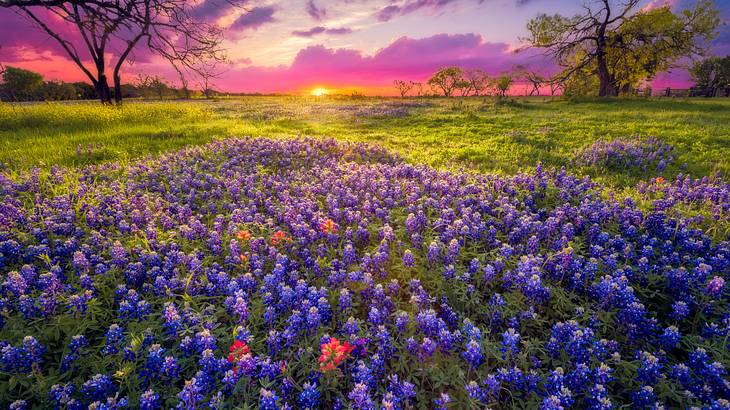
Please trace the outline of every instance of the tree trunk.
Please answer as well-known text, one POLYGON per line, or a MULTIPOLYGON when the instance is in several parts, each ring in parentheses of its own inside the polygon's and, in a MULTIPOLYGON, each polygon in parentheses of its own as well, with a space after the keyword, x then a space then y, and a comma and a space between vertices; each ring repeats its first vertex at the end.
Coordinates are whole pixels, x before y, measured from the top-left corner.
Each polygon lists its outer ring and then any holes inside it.
POLYGON ((118 72, 114 72, 114 99, 115 103, 119 104, 123 101, 122 100, 121 80, 118 72))
POLYGON ((599 97, 616 96, 618 95, 618 91, 613 83, 613 79, 608 69, 605 57, 600 51, 597 60, 598 65, 599 89, 599 97))
POLYGON ((96 89, 97 95, 100 100, 102 104, 112 104, 111 91, 105 74, 100 74, 98 79, 96 83, 94 84, 96 89))

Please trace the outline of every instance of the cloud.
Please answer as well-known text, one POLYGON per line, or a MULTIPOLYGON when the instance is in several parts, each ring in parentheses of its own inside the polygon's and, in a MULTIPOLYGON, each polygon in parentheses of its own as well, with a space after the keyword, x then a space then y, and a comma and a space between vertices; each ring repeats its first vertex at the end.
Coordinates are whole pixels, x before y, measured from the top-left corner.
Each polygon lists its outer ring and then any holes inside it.
POLYGON ((319 7, 316 5, 315 0, 308 0, 306 6, 306 10, 309 15, 315 20, 320 21, 325 18, 327 13, 325 7, 319 7))
POLYGON ((236 19, 228 28, 233 31, 255 30, 267 23, 276 21, 274 15, 277 9, 273 6, 263 6, 259 7, 255 7, 250 10, 236 19))
POLYGON ((231 2, 224 0, 204 0, 194 7, 191 12, 191 16, 195 19, 208 22, 209 21, 214 21, 230 13, 233 9, 238 7, 231 2))
POLYGON ((292 35, 300 37, 307 37, 307 38, 315 36, 319 34, 339 35, 343 35, 347 34, 352 33, 352 29, 344 27, 338 28, 327 28, 323 26, 317 26, 311 28, 307 30, 296 30, 292 32, 292 35))
POLYGON ((517 65, 537 66, 547 68, 552 66, 544 57, 533 52, 513 53, 509 44, 487 42, 479 34, 439 34, 430 37, 418 39, 402 37, 371 55, 366 55, 357 50, 348 48, 333 49, 321 45, 311 46, 300 50, 291 65, 274 67, 252 66, 233 69, 221 81, 227 90, 247 92, 288 92, 301 90, 317 85, 332 87, 359 87, 368 88, 389 87, 394 79, 424 81, 440 67, 456 65, 466 68, 479 67, 494 75, 510 69, 517 65))
MULTIPOLYGON (((402 0, 400 1, 393 1, 388 5, 382 8, 375 13, 375 17, 381 22, 389 21, 395 17, 410 14, 420 10, 426 10, 432 12, 438 12, 450 5, 459 3, 461 0, 402 0)), ((484 0, 475 0, 479 4, 484 3, 484 0)), ((525 0, 517 0, 521 2, 525 0)))

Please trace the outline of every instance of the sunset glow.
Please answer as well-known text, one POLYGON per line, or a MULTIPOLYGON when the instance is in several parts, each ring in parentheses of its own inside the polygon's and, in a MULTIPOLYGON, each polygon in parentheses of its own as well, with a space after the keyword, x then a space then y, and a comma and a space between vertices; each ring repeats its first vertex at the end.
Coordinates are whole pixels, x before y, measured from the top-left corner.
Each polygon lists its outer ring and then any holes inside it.
MULTIPOLYGON (((400 1, 380 0, 367 1, 317 0, 290 3, 271 0, 253 3, 246 11, 229 7, 227 2, 200 0, 195 10, 195 16, 224 30, 224 47, 227 51, 230 63, 216 80, 216 87, 222 91, 253 93, 290 93, 320 95, 348 94, 344 90, 354 90, 363 95, 396 95, 393 80, 406 80, 424 83, 437 68, 454 65, 466 68, 481 68, 493 76, 508 71, 519 65, 536 69, 547 75, 557 70, 556 66, 538 50, 514 51, 522 48, 528 20, 540 13, 557 13, 571 15, 581 11, 581 0, 496 0, 487 2, 475 0, 431 1, 404 0, 400 1)), ((40 71, 47 79, 69 81, 88 81, 87 77, 68 57, 63 49, 25 19, 19 18, 12 10, 0 9, 0 63, 40 71)), ((173 85, 180 86, 178 74, 166 61, 148 50, 141 48, 134 51, 134 62, 123 67, 122 76, 125 81, 132 81, 140 74, 162 76, 173 85)), ((670 74, 659 74, 653 88, 688 86, 689 78, 686 69, 676 69, 670 74)), ((720 26, 711 50, 712 55, 730 54, 730 25, 720 26)), ((696 0, 641 0, 640 7, 649 8, 667 4, 677 11, 693 4, 696 0)), ((730 4, 725 0, 715 0, 723 21, 730 21, 730 4)), ((71 38, 71 42, 79 47, 83 45, 83 38, 71 38)), ((90 67, 90 56, 82 56, 90 67)), ((519 84, 520 94, 525 85, 519 84)))
POLYGON ((319 97, 322 96, 329 94, 329 90, 325 88, 320 87, 316 87, 318 88, 314 88, 311 92, 311 95, 319 97))

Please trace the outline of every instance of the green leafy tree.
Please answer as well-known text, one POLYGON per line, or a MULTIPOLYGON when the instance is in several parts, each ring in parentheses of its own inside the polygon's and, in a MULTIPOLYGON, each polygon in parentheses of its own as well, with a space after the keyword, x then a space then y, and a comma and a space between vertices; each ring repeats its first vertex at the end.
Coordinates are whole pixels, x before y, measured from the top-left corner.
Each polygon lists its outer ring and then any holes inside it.
POLYGON ((43 77, 38 73, 20 68, 7 66, 2 73, 2 94, 4 99, 15 101, 39 100, 42 96, 41 92, 44 85, 43 77))
POLYGON ((511 75, 507 74, 503 74, 495 78, 492 82, 493 87, 497 92, 500 97, 505 97, 509 89, 512 85, 514 83, 514 79, 511 75))
POLYGON ((635 86, 643 80, 650 79, 657 73, 667 69, 683 57, 694 57, 703 54, 708 41, 714 38, 720 21, 713 0, 699 0, 694 8, 675 14, 667 6, 646 10, 636 10, 640 0, 628 0, 618 3, 608 0, 601 0, 585 6, 584 13, 571 17, 541 14, 530 21, 527 27, 530 34, 526 40, 533 47, 544 48, 564 70, 560 73, 566 81, 571 76, 588 75, 597 77, 599 96, 614 96, 635 86))
POLYGON ((440 91, 445 97, 449 97, 457 90, 468 86, 469 84, 464 78, 463 70, 455 66, 450 67, 440 68, 428 81, 428 85, 440 91))
POLYGON ((719 90, 730 88, 730 55, 723 58, 717 57, 712 57, 698 62, 691 68, 690 73, 695 84, 695 88, 700 89, 705 91, 705 95, 710 96, 716 95, 719 90))
POLYGON ((59 81, 47 81, 42 88, 42 94, 43 100, 48 101, 74 100, 79 98, 78 96, 76 87, 71 83, 67 83, 59 81))

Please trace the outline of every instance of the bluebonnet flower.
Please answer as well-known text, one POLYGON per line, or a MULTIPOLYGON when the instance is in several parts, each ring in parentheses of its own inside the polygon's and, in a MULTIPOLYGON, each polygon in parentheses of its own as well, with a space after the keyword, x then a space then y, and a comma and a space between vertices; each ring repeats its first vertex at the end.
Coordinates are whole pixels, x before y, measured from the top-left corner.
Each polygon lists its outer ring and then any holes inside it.
POLYGON ((303 389, 298 398, 298 403, 301 409, 314 409, 319 407, 320 403, 320 394, 316 385, 308 382, 303 385, 303 389))
POLYGON ((159 395, 153 390, 148 390, 140 395, 139 404, 140 410, 157 410, 161 408, 159 395))
POLYGON ((689 308, 686 302, 682 301, 676 301, 672 306, 672 317, 676 320, 681 320, 686 317, 689 313, 689 308))
POLYGON ((180 410, 193 410, 197 408, 197 404, 201 402, 204 398, 200 384, 196 378, 185 381, 183 389, 178 393, 179 402, 176 408, 180 410))
POLYGON ((102 374, 97 374, 82 384, 80 391, 88 401, 100 401, 105 399, 110 396, 113 396, 116 388, 109 376, 102 374))
POLYGON ((434 405, 436 410, 446 410, 448 409, 448 405, 451 401, 451 396, 446 393, 441 393, 441 394, 436 400, 435 398, 434 405))
POLYGON ((480 365, 483 359, 483 356, 479 342, 473 339, 472 339, 466 344, 466 348, 462 355, 467 362, 471 367, 476 368, 480 365))
POLYGON ((409 250, 405 250, 403 256, 403 265, 406 267, 413 267, 415 262, 414 257, 411 251, 409 250))
POLYGON ((280 408, 278 402, 279 398, 274 391, 268 390, 263 388, 260 390, 259 407, 260 410, 277 410, 280 408))
POLYGON ((375 410, 376 407, 370 395, 369 389, 367 385, 362 383, 357 383, 348 395, 348 399, 352 402, 350 404, 353 409, 362 410, 375 410))
POLYGON ((659 337, 659 341, 662 348, 668 351, 674 349, 680 341, 681 336, 679 331, 676 326, 668 326, 664 331, 659 337))
POLYGON ((520 339, 520 335, 516 332, 514 328, 509 328, 508 330, 502 333, 502 346, 501 350, 505 353, 510 353, 508 354, 516 353, 520 350, 518 346, 520 339))

